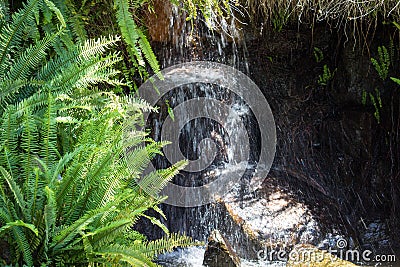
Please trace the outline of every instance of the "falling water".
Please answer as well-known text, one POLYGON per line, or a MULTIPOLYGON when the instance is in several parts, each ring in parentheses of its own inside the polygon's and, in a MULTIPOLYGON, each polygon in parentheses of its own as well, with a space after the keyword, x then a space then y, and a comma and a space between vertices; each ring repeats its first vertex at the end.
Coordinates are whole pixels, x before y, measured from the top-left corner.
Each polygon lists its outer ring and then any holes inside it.
MULTIPOLYGON (((180 151, 186 159, 194 161, 211 153, 209 164, 196 171, 183 171, 173 179, 173 183, 181 186, 194 187, 206 185, 218 179, 223 175, 233 174, 241 170, 245 170, 243 176, 234 188, 239 200, 249 194, 247 186, 255 171, 260 152, 260 130, 252 110, 240 96, 221 86, 207 83, 192 83, 177 87, 160 97, 156 105, 160 107, 159 112, 150 115, 147 121, 152 138, 157 141, 161 140, 163 128, 168 120, 172 119, 170 111, 176 112, 179 105, 193 99, 200 99, 217 100, 230 108, 228 114, 218 114, 218 107, 211 101, 205 106, 199 107, 204 116, 196 118, 190 118, 190 114, 181 114, 182 122, 179 126, 180 131, 178 143, 180 151), (238 123, 243 123, 249 139, 250 152, 248 158, 239 162, 235 162, 235 155, 246 149, 238 142, 230 143, 235 140, 234 136, 238 130, 238 123), (224 117, 224 126, 217 120, 224 117)), ((170 20, 170 29, 173 33, 171 45, 165 45, 158 48, 162 69, 179 63, 197 60, 220 62, 234 67, 248 74, 248 63, 246 59, 247 52, 244 43, 239 43, 233 38, 228 42, 230 32, 238 35, 239 29, 235 29, 235 23, 223 22, 221 32, 209 30, 200 19, 193 24, 187 23, 178 30, 182 31, 177 33, 173 23, 182 23, 176 8, 172 8, 172 12, 170 20)), ((161 206, 169 219, 164 222, 172 232, 181 232, 201 241, 206 241, 211 231, 215 229, 220 229, 234 246, 248 242, 242 234, 240 229, 228 214, 222 203, 215 202, 197 207, 178 207, 167 205, 161 206)), ((177 251, 172 254, 160 256, 160 262, 167 266, 174 266, 178 263, 187 261, 185 266, 201 266, 204 253, 204 247, 177 251), (168 264, 171 259, 173 263, 168 264)), ((157 156, 152 163, 156 169, 168 168, 173 163, 163 156, 157 156)), ((156 229, 147 230, 154 238, 162 234, 156 229)))
MULTIPOLYGON (((329 187, 323 184, 323 179, 314 179, 314 170, 306 163, 304 159, 292 154, 296 151, 308 148, 308 144, 298 143, 296 148, 289 131, 280 130, 286 140, 281 144, 281 152, 272 169, 274 175, 268 176, 263 187, 255 191, 249 190, 250 181, 256 176, 261 147, 261 130, 252 109, 245 100, 225 87, 205 82, 197 82, 180 85, 160 97, 156 105, 160 107, 159 112, 149 115, 147 123, 152 138, 157 141, 162 140, 163 128, 171 121, 180 105, 191 100, 212 99, 224 103, 232 113, 218 115, 225 120, 224 126, 216 119, 206 115, 220 112, 214 102, 210 101, 208 105, 199 107, 204 116, 193 118, 180 112, 181 118, 178 122, 179 137, 176 142, 181 154, 190 161, 196 161, 204 158, 208 165, 195 171, 184 171, 173 179, 173 183, 184 187, 201 187, 217 180, 223 175, 234 174, 245 168, 243 176, 227 195, 221 196, 217 202, 196 207, 180 207, 162 204, 162 208, 169 220, 160 219, 167 225, 171 232, 181 232, 201 241, 206 241, 213 229, 219 229, 242 258, 242 266, 282 266, 283 262, 269 261, 257 261, 257 250, 265 247, 276 248, 281 246, 288 250, 292 244, 311 243, 321 248, 334 247, 338 240, 347 239, 349 248, 357 246, 346 232, 347 222, 339 213, 333 203, 330 192, 325 191, 329 187), (307 185, 306 189, 314 190, 316 208, 330 227, 321 226, 317 221, 312 210, 302 203, 286 188, 277 182, 277 177, 282 173, 287 177, 296 177, 295 185, 304 181, 307 185), (249 140, 250 152, 247 160, 240 162, 233 161, 235 154, 243 149, 241 142, 233 143, 237 123, 243 123, 249 140), (299 169, 291 169, 291 158, 299 169), (301 170, 310 174, 307 178, 301 174, 301 170), (291 155, 285 155, 288 150, 291 155)), ((248 57, 245 43, 236 38, 230 38, 229 33, 240 32, 235 23, 221 23, 223 29, 211 32, 199 18, 195 23, 183 22, 176 8, 172 8, 170 20, 171 42, 158 44, 156 48, 162 69, 185 62, 198 61, 209 61, 222 63, 233 67, 250 76, 248 57), (180 23, 182 27, 173 26, 180 23)), ((205 247, 185 248, 159 257, 159 263, 165 266, 202 266, 205 247)), ((152 239, 162 236, 161 229, 141 223, 142 230, 152 239)), ((171 166, 172 162, 163 156, 157 156, 153 162, 154 168, 159 169, 171 166)), ((299 189, 296 193, 310 197, 310 191, 303 192, 299 189)), ((281 108, 280 103, 274 107, 278 113, 281 108)), ((282 125, 291 124, 287 117, 282 125)), ((169 153, 168 148, 163 152, 169 153)))

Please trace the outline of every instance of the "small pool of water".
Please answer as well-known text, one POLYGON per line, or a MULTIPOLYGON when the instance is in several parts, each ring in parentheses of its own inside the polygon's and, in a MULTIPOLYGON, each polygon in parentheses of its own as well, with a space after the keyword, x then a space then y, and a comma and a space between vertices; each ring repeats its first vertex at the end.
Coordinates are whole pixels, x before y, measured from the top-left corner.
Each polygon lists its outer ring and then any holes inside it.
MULTIPOLYGON (((166 267, 203 267, 202 263, 204 258, 205 247, 192 247, 183 249, 178 249, 175 251, 170 253, 166 253, 159 256, 157 262, 159 264, 166 267)), ((241 258, 241 267, 261 267, 265 266, 272 267, 281 267, 286 266, 286 262, 254 261, 249 261, 241 258)))

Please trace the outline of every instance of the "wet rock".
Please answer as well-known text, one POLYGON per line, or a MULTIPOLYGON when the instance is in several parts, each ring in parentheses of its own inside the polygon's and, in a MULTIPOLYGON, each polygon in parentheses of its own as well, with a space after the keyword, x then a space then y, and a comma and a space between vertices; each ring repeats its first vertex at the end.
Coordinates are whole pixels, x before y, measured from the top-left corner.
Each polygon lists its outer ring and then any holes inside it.
POLYGON ((321 250, 311 245, 296 245, 290 253, 290 256, 286 266, 289 267, 311 267, 309 266, 318 267, 351 267, 356 265, 348 261, 343 260, 339 258, 335 255, 331 254, 326 251, 321 250))
POLYGON ((208 244, 205 252, 203 264, 204 266, 213 267, 218 267, 222 266, 227 267, 236 267, 240 266, 240 259, 233 250, 231 246, 228 241, 224 238, 218 230, 214 230, 211 234, 208 240, 208 244))
POLYGON ((370 222, 366 222, 362 221, 362 225, 364 229, 361 232, 361 238, 363 245, 363 249, 369 249, 367 250, 377 251, 385 253, 391 253, 391 246, 389 238, 387 234, 388 228, 387 230, 387 225, 383 222, 379 220, 375 220, 370 222))
MULTIPOLYGON (((231 233, 232 226, 228 227, 221 225, 219 229, 228 238, 235 250, 241 257, 249 259, 258 259, 261 251, 283 250, 289 252, 295 245, 302 244, 310 244, 330 248, 334 248, 338 239, 350 240, 351 238, 341 234, 339 230, 344 228, 339 222, 335 222, 333 218, 335 218, 334 207, 330 208, 329 212, 325 212, 321 210, 329 204, 321 200, 319 208, 316 203, 312 208, 280 186, 274 183, 274 179, 270 178, 263 188, 248 196, 240 196, 240 190, 233 190, 219 201, 225 208, 228 217, 235 223, 232 223, 241 229, 238 232, 236 240, 230 238, 229 233, 231 233), (330 218, 324 218, 327 214, 330 218)), ((268 257, 269 261, 277 260, 276 255, 272 255, 275 257, 268 257)))

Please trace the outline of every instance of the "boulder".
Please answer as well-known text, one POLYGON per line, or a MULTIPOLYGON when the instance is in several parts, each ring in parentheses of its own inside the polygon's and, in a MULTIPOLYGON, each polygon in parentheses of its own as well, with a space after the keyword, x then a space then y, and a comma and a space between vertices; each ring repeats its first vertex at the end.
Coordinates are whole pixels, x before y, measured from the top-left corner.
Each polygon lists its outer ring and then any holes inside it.
POLYGON ((210 234, 204 257, 203 265, 209 267, 218 267, 222 266, 227 267, 240 267, 240 259, 234 251, 229 243, 221 234, 218 230, 215 230, 210 234))

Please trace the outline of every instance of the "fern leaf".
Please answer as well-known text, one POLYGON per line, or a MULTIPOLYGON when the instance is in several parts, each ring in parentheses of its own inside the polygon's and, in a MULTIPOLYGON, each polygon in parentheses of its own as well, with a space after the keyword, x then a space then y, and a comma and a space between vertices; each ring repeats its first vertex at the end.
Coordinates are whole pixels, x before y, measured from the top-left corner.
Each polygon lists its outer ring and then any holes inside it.
POLYGON ((34 155, 39 154, 40 148, 37 142, 39 140, 36 120, 31 112, 28 108, 25 108, 25 113, 23 117, 22 126, 23 127, 21 141, 22 139, 21 147, 23 151, 23 155, 22 160, 24 176, 25 176, 25 181, 29 180, 29 176, 31 176, 34 165, 33 165, 36 161, 37 156, 34 155))
POLYGON ((112 205, 108 205, 108 206, 95 210, 90 211, 76 221, 71 225, 64 229, 57 235, 55 236, 53 241, 50 246, 55 251, 64 247, 75 238, 80 235, 80 233, 86 229, 89 224, 106 212, 115 209, 112 205))
POLYGON ((22 227, 26 228, 30 230, 37 236, 38 236, 38 229, 32 224, 26 223, 20 220, 16 220, 18 221, 11 222, 7 222, 4 226, 0 228, 0 236, 2 232, 10 228, 15 227, 22 227))
POLYGON ((138 42, 142 52, 146 59, 152 69, 160 79, 163 79, 161 74, 160 71, 160 67, 157 59, 147 39, 147 38, 140 29, 137 29, 138 34, 139 38, 138 42))
POLYGON ((32 253, 30 249, 29 242, 23 231, 22 231, 20 227, 13 227, 12 229, 15 242, 17 243, 19 252, 22 253, 24 261, 27 266, 33 266, 33 260, 32 253))
POLYGON ((55 194, 53 190, 52 190, 47 186, 46 185, 45 190, 45 191, 47 199, 47 203, 44 209, 45 229, 46 236, 45 239, 45 247, 47 248, 50 239, 53 235, 54 229, 56 222, 56 207, 55 194))
POLYGON ((10 103, 13 98, 11 97, 15 94, 18 93, 19 89, 20 89, 28 84, 28 82, 23 80, 2 80, 4 81, 0 81, 0 103, 3 108, 1 109, 5 109, 9 103, 10 103))
POLYGON ((110 258, 117 263, 122 262, 126 262, 135 267, 153 267, 158 266, 154 263, 148 258, 138 251, 131 250, 121 245, 112 245, 110 246, 105 247, 107 248, 102 248, 94 252, 94 254, 102 256, 106 258, 110 258))
POLYGON ((13 195, 16 202, 19 206, 22 211, 25 211, 26 209, 26 202, 24 199, 23 194, 20 188, 11 175, 5 170, 3 166, 0 166, 0 172, 7 183, 13 195))
POLYGON ((394 77, 390 77, 390 79, 399 85, 400 85, 400 79, 394 77))
POLYGON ((128 45, 128 51, 131 55, 131 59, 135 62, 144 67, 145 63, 141 54, 140 47, 138 46, 138 42, 140 38, 138 32, 138 28, 132 17, 129 11, 129 4, 128 0, 115 0, 114 3, 116 10, 117 21, 120 28, 122 37, 128 45))
POLYGON ((148 216, 144 214, 143 217, 144 217, 150 220, 151 223, 161 228, 165 234, 169 234, 169 230, 168 229, 161 221, 154 217, 150 216, 148 216))
POLYGON ((184 169, 188 162, 183 160, 178 162, 169 168, 162 170, 160 170, 154 171, 137 181, 138 185, 148 194, 153 196, 157 196, 161 189, 165 187, 166 185, 173 177, 174 176, 178 174, 180 170, 184 169))
POLYGON ((14 47, 18 47, 22 39, 22 34, 26 26, 34 23, 34 11, 37 6, 41 4, 41 0, 31 0, 24 4, 23 3, 23 8, 19 11, 14 14, 12 23, 9 25, 3 26, 2 31, 0 35, 0 77, 4 77, 4 70, 7 70, 8 59, 8 55, 13 51, 10 50, 14 47))
POLYGON ((111 47, 120 40, 120 36, 111 36, 107 38, 103 37, 96 39, 90 39, 81 44, 76 46, 71 49, 60 54, 56 57, 50 60, 39 70, 38 75, 38 80, 42 80, 47 81, 56 76, 61 75, 63 70, 74 64, 78 62, 83 62, 92 60, 96 56, 104 53, 107 49, 111 47))
POLYGON ((27 78, 31 74, 31 70, 37 68, 45 57, 46 55, 46 51, 54 42, 59 34, 61 34, 61 30, 57 33, 52 35, 47 35, 40 41, 33 45, 20 55, 20 57, 14 62, 13 66, 7 74, 7 80, 22 80, 27 78))
POLYGON ((196 245, 201 245, 201 242, 195 242, 189 237, 173 233, 166 237, 154 241, 146 242, 134 242, 129 248, 135 251, 138 251, 143 254, 152 259, 157 255, 162 253, 169 252, 178 247, 186 247, 196 245))

